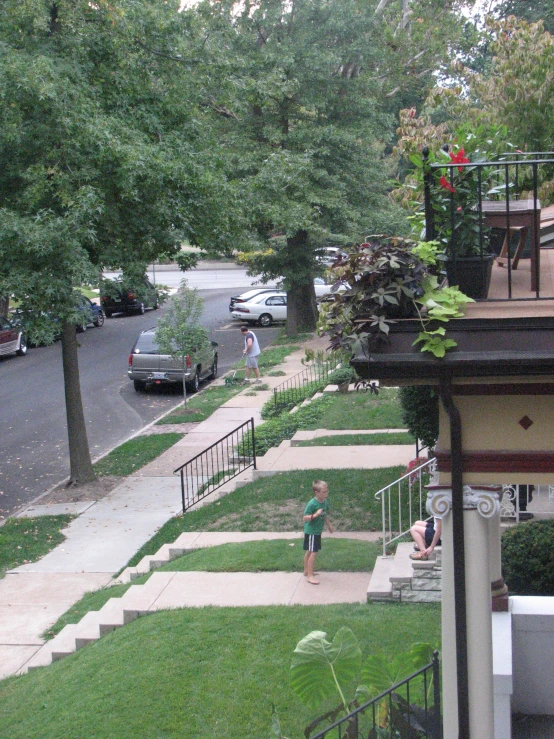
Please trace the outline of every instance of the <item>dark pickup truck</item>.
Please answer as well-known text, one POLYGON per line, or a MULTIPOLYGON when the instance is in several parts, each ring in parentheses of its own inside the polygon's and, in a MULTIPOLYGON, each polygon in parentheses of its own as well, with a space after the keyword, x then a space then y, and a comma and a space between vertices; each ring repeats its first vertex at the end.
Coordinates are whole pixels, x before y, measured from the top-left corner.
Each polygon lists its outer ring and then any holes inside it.
POLYGON ((101 305, 106 317, 109 318, 115 313, 134 313, 143 314, 147 308, 157 309, 159 305, 158 293, 156 289, 145 276, 141 282, 131 287, 128 283, 125 283, 120 280, 106 280, 103 286, 101 298, 101 305))

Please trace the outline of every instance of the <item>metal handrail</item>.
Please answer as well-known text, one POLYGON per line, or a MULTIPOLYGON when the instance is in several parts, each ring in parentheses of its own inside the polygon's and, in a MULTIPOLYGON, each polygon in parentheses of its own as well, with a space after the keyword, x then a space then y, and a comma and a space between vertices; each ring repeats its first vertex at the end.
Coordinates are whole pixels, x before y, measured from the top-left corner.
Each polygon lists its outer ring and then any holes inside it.
POLYGON ((381 500, 382 512, 382 541, 383 551, 382 558, 387 558, 387 546, 407 535, 415 520, 425 520, 423 502, 425 496, 423 475, 427 473, 433 474, 436 467, 436 459, 432 458, 411 470, 395 481, 375 493, 375 500, 381 500), (408 520, 409 524, 407 529, 403 530, 402 506, 405 501, 405 494, 407 484, 408 520), (393 527, 394 513, 392 499, 392 492, 395 485, 397 489, 396 497, 398 518, 393 527), (416 504, 414 507, 414 489, 416 493, 416 504), (417 519, 414 519, 414 508, 417 513, 417 519))
POLYGON ((364 731, 364 736, 370 736, 378 726, 378 705, 388 698, 388 712, 390 737, 396 736, 394 722, 391 718, 392 698, 402 687, 406 686, 406 701, 408 708, 408 716, 403 718, 405 723, 411 726, 417 721, 413 707, 410 703, 410 682, 422 675, 424 683, 424 704, 422 708, 428 728, 424 728, 424 734, 418 733, 419 739, 442 739, 441 699, 440 682, 439 653, 435 651, 431 662, 397 683, 390 688, 357 708, 322 731, 314 735, 311 739, 324 739, 329 737, 333 731, 338 739, 348 736, 351 739, 356 739, 360 736, 359 729, 359 716, 371 709, 371 721, 373 725, 372 729, 364 731), (427 697, 429 673, 432 672, 433 688, 433 705, 429 707, 427 697))
POLYGON ((273 390, 274 403, 276 408, 282 405, 296 404, 302 398, 303 392, 310 383, 318 383, 327 378, 328 374, 338 368, 341 363, 341 359, 330 357, 324 363, 317 362, 312 365, 306 366, 305 369, 294 375, 276 386, 273 390))
MULTIPOLYGON (((511 157, 487 161, 462 163, 449 161, 428 163, 428 169, 425 175, 424 197, 425 201, 426 239, 433 240, 437 235, 431 189, 431 183, 434 177, 433 172, 447 170, 446 178, 451 188, 455 185, 454 176, 456 170, 473 169, 477 171, 478 202, 473 204, 473 209, 478 216, 479 242, 479 251, 482 257, 490 251, 485 245, 487 215, 491 216, 488 208, 485 213, 484 204, 489 202, 486 193, 490 192, 486 177, 487 170, 496 184, 494 189, 505 204, 505 224, 499 227, 506 231, 507 297, 494 298, 495 301, 512 300, 512 264, 513 260, 511 240, 513 231, 512 226, 516 218, 515 208, 511 209, 509 205, 518 201, 521 194, 520 185, 520 170, 525 167, 531 167, 531 186, 527 189, 532 194, 529 198, 533 203, 534 212, 532 220, 532 225, 529 229, 534 236, 534 241, 531 245, 535 256, 532 281, 534 297, 517 298, 529 301, 539 299, 554 300, 553 296, 540 295, 540 275, 538 266, 541 240, 538 191, 539 183, 538 168, 544 165, 554 165, 553 152, 535 152, 527 154, 523 152, 498 155, 511 157)), ((454 228, 464 216, 464 212, 459 213, 454 204, 454 188, 450 194, 450 227, 451 239, 447 251, 449 257, 456 263, 456 251, 453 247, 454 228)), ((424 160, 428 160, 429 151, 424 149, 424 160)), ((483 263, 483 273, 487 269, 483 263)), ((518 226, 515 228, 526 228, 526 226, 518 226)), ((523 238, 528 238, 523 231, 523 238)))
POLYGON ((254 419, 252 418, 230 432, 185 463, 173 471, 173 475, 180 472, 182 505, 183 513, 211 493, 250 467, 256 468, 256 458, 254 424, 254 419))

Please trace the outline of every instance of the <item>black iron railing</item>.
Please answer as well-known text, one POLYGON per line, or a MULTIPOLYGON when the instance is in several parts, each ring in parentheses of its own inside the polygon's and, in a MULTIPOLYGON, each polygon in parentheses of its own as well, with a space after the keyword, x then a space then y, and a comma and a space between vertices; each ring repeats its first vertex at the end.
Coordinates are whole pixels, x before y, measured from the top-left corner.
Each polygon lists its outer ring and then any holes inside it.
POLYGON ((180 473, 181 483, 182 507, 183 513, 201 500, 232 479, 250 467, 256 468, 256 460, 254 422, 252 418, 224 436, 205 450, 174 470, 174 474, 180 473))
POLYGON ((303 400, 310 397, 325 386, 329 374, 337 368, 341 362, 341 358, 331 356, 323 362, 315 362, 296 374, 274 388, 273 393, 275 408, 280 410, 293 407, 303 400))
POLYGON ((500 156, 497 160, 475 162, 455 160, 429 163, 429 150, 424 148, 424 199, 426 240, 440 240, 445 247, 448 260, 455 264, 470 255, 480 257, 483 263, 482 270, 487 270, 485 263, 487 255, 496 253, 500 265, 506 268, 505 294, 491 298, 496 300, 523 299, 554 299, 554 295, 540 291, 540 248, 554 246, 554 220, 551 216, 541 215, 540 186, 554 177, 554 152, 517 153, 500 156), (527 295, 515 295, 513 288, 513 271, 517 269, 519 259, 531 257, 531 272, 527 295))
POLYGON ((318 733, 313 735, 310 739, 371 739, 384 738, 397 739, 405 737, 411 739, 442 739, 442 728, 439 665, 438 652, 434 652, 432 662, 353 711, 318 733), (423 705, 414 704, 410 701, 420 698, 423 705), (431 693, 433 697, 432 706, 429 701, 431 693))

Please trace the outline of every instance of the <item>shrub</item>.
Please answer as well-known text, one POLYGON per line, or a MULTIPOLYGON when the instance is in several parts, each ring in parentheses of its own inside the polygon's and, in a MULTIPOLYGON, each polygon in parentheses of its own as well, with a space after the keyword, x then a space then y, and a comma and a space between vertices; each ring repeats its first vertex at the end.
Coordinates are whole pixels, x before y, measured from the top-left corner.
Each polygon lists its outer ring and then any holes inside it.
POLYGON ((327 379, 327 383, 335 385, 341 385, 345 383, 353 381, 355 374, 354 370, 350 367, 342 367, 335 370, 328 375, 327 379))
MULTIPOLYGON (((256 429, 255 433, 256 445, 256 454, 263 455, 271 448, 278 446, 284 439, 291 439, 297 430, 310 426, 323 412, 328 405, 332 402, 332 398, 326 395, 317 399, 294 413, 285 412, 278 416, 267 421, 256 429)), ((238 446, 238 452, 241 453, 243 445, 238 446)))
POLYGON ((433 449, 439 434, 439 417, 438 396, 433 387, 420 385, 400 388, 400 400, 402 408, 402 419, 414 437, 421 440, 429 449, 433 449))
POLYGON ((308 382, 304 385, 299 387, 293 387, 279 391, 265 403, 262 409, 261 414, 262 419, 267 420, 278 416, 286 411, 289 411, 304 400, 311 397, 317 392, 322 390, 327 382, 326 380, 319 380, 308 382))
POLYGON ((502 564, 503 574, 511 593, 521 595, 554 596, 554 549, 552 545, 554 538, 554 519, 546 521, 537 521, 521 524, 506 531, 502 537, 502 564))

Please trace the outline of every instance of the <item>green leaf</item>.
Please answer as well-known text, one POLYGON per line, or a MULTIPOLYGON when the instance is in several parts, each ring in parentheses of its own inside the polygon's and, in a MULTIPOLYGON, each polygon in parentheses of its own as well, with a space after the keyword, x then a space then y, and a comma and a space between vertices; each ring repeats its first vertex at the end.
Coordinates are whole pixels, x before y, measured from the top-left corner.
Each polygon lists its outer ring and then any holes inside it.
POLYGON ((361 663, 361 652, 356 638, 350 628, 342 627, 337 633, 332 642, 327 641, 325 632, 313 631, 301 640, 296 646, 291 666, 291 687, 305 704, 312 709, 332 697, 338 692, 342 703, 345 704, 343 688, 359 674, 361 663))
POLYGON ((414 669, 418 670, 429 664, 433 660, 434 647, 429 643, 414 643, 410 649, 410 653, 413 663, 414 669))
POLYGON ((272 702, 271 730, 273 735, 278 739, 286 739, 282 734, 279 716, 275 705, 272 702))
POLYGON ((367 685, 373 694, 378 694, 388 689, 409 675, 413 670, 413 664, 410 652, 402 653, 391 659, 383 655, 377 655, 368 657, 362 669, 362 682, 367 685))

